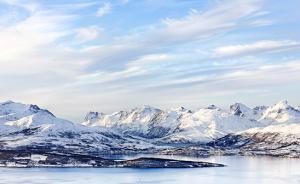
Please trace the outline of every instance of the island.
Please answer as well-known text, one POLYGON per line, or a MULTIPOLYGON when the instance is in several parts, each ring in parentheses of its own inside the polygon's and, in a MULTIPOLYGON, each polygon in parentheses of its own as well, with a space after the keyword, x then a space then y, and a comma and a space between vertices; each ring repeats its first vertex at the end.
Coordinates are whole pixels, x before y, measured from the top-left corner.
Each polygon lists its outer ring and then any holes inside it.
POLYGON ((29 153, 25 151, 5 150, 0 150, 0 167, 24 168, 37 167, 61 167, 65 168, 72 167, 72 168, 77 167, 85 167, 108 168, 193 168, 216 167, 223 167, 226 165, 215 163, 204 162, 196 161, 190 161, 170 159, 148 157, 144 157, 133 159, 126 160, 120 159, 108 159, 100 157, 95 156, 74 154, 50 153, 29 153))

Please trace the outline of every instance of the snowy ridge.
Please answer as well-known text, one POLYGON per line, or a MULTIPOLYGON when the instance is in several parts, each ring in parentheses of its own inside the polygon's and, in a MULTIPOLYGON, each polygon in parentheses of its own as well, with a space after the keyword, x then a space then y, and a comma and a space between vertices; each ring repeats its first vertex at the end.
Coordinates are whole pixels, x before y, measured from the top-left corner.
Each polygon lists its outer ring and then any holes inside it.
POLYGON ((148 106, 137 108, 127 111, 121 111, 108 115, 101 113, 90 113, 85 117, 93 117, 91 118, 85 118, 85 121, 81 124, 89 126, 105 127, 116 131, 122 134, 134 136, 139 136, 144 138, 153 139, 160 142, 168 142, 172 143, 181 142, 207 142, 221 137, 227 134, 240 132, 249 129, 257 127, 264 127, 275 124, 288 123, 295 123, 300 122, 300 111, 287 104, 287 101, 281 101, 273 106, 258 106, 252 109, 241 103, 236 103, 230 106, 228 111, 212 105, 206 108, 201 108, 195 111, 186 109, 182 107, 175 109, 167 110, 163 110, 148 106))
MULTIPOLYGON (((0 104, 0 147, 3 149, 47 150, 59 152, 65 152, 85 154, 99 154, 99 152, 116 152, 120 151, 133 152, 156 152, 159 150, 169 150, 180 148, 184 145, 201 145, 206 144, 209 146, 219 145, 223 148, 235 148, 243 146, 247 150, 255 150, 271 148, 274 150, 281 148, 281 154, 287 150, 300 150, 300 110, 289 105, 286 101, 282 101, 270 107, 264 106, 259 106, 252 108, 240 103, 236 103, 232 105, 227 109, 223 109, 213 105, 195 110, 191 110, 181 107, 173 109, 163 110, 149 106, 145 106, 127 111, 121 111, 111 114, 106 114, 98 112, 90 112, 85 116, 84 120, 81 124, 58 118, 50 112, 35 105, 29 105, 8 101, 0 104)), ((206 154, 211 154, 211 147, 206 152, 206 154)), ((300 151, 296 153, 295 155, 300 155, 300 151)))
POLYGON ((272 125, 265 127, 255 128, 249 129, 245 131, 241 132, 241 134, 247 134, 264 133, 277 133, 285 135, 293 134, 300 138, 300 123, 296 124, 297 123, 293 123, 289 124, 284 124, 272 125))
POLYGON ((263 115, 260 119, 260 121, 261 121, 272 124, 273 123, 291 123, 300 122, 300 111, 297 109, 289 105, 287 101, 280 101, 280 102, 268 108, 264 111, 263 115))
POLYGON ((258 155, 263 155, 283 157, 293 157, 300 158, 300 122, 299 120, 300 114, 299 110, 291 106, 285 101, 281 101, 274 105, 267 108, 263 111, 262 115, 258 120, 263 126, 259 127, 255 127, 250 129, 232 134, 229 134, 210 143, 210 145, 218 149, 221 149, 224 154, 258 155))
POLYGON ((126 147, 130 148, 132 146, 142 149, 153 146, 151 144, 130 138, 125 138, 111 130, 99 127, 94 128, 75 123, 62 119, 56 117, 47 110, 42 109, 35 105, 27 105, 10 101, 0 104, 0 146, 3 146, 7 148, 14 148, 27 146, 34 147, 41 145, 48 145, 48 147, 54 146, 55 147, 61 146, 65 149, 71 148, 79 150, 84 150, 85 147, 88 150, 110 150, 112 146, 115 148, 122 148, 126 147))

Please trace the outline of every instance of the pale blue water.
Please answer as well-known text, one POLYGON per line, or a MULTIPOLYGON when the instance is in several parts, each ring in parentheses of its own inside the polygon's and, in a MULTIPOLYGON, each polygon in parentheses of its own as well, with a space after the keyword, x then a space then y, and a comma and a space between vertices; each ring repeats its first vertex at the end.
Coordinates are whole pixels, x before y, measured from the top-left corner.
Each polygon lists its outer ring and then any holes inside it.
POLYGON ((195 183, 216 184, 236 184, 234 183, 247 184, 300 184, 300 159, 275 158, 261 157, 215 157, 204 159, 197 159, 225 164, 229 166, 222 168, 208 168, 186 169, 126 169, 104 168, 73 168, 75 169, 53 168, 49 169, 45 168, 29 168, 16 169, 0 168, 0 183, 7 184, 21 183, 24 184, 63 184, 117 184, 174 184, 191 184, 195 183))

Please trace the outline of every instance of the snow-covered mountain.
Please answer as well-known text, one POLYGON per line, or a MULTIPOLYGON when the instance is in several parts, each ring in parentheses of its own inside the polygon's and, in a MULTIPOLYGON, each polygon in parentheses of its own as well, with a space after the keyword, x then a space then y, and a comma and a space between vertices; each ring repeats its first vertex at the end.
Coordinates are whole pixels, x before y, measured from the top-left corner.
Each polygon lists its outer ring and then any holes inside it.
POLYGON ((300 113, 298 109, 291 106, 285 101, 281 101, 272 106, 259 106, 252 108, 240 103, 236 103, 232 105, 227 109, 223 109, 213 105, 195 110, 190 110, 183 107, 173 109, 163 110, 149 106, 146 106, 126 111, 121 111, 111 114, 106 114, 99 112, 91 112, 86 115, 83 123, 75 123, 62 119, 58 118, 48 110, 42 109, 36 105, 29 105, 8 101, 0 104, 0 149, 5 150, 17 149, 20 150, 39 150, 63 153, 98 154, 101 152, 143 152, 149 153, 158 152, 167 150, 173 154, 175 149, 180 149, 180 152, 186 152, 190 149, 183 149, 183 146, 196 146, 198 151, 201 147, 201 154, 204 149, 206 153, 211 154, 213 149, 219 149, 238 152, 243 150, 245 153, 250 150, 259 150, 263 149, 276 150, 281 150, 280 154, 287 152, 290 154, 300 153, 299 147, 300 113))
POLYGON ((281 156, 290 157, 300 157, 300 123, 281 123, 283 124, 270 125, 265 127, 255 128, 250 129, 245 131, 233 134, 230 134, 214 141, 209 143, 212 146, 217 149, 220 149, 225 154, 257 155, 281 156))
POLYGON ((296 108, 289 105, 287 101, 281 101, 276 104, 267 108, 264 107, 260 117, 256 120, 262 124, 262 126, 253 128, 227 135, 221 138, 214 140, 208 144, 218 149, 221 149, 224 154, 258 155, 284 156, 291 157, 300 157, 300 111, 296 108))
POLYGON ((165 143, 190 142, 208 142, 231 133, 235 133, 256 127, 263 127, 275 124, 286 123, 292 123, 299 122, 300 114, 299 110, 288 105, 287 101, 281 101, 271 107, 263 106, 258 106, 252 109, 241 103, 236 103, 230 106, 228 110, 219 108, 214 105, 205 108, 201 108, 195 111, 186 109, 182 107, 175 109, 167 110, 163 110, 148 106, 137 108, 127 111, 121 111, 108 115, 97 112, 91 112, 87 114, 85 120, 82 124, 88 126, 105 127, 116 131, 123 135, 137 136, 165 143))
POLYGON ((61 130, 65 130, 69 129, 70 130, 74 129, 75 125, 71 122, 57 118, 53 114, 47 110, 41 109, 36 105, 27 105, 10 101, 6 101, 8 102, 0 103, 0 127, 1 125, 0 132, 1 134, 5 134, 19 130, 21 130, 33 127, 43 127, 44 130, 53 128, 57 128, 61 130))
POLYGON ((107 150, 110 151, 112 147, 115 149, 120 149, 122 148, 131 149, 131 147, 141 149, 151 147, 152 145, 137 139, 125 138, 111 130, 99 127, 93 128, 55 117, 50 111, 39 108, 37 105, 29 105, 8 101, 0 104, 0 146, 2 149, 23 148, 30 149, 34 149, 38 147, 48 148, 53 150, 62 149, 70 149, 81 152, 89 151, 89 152, 102 150, 103 151, 107 150))
POLYGON ((291 123, 300 122, 300 111, 297 109, 289 105, 287 101, 281 101, 276 104, 275 105, 268 108, 263 112, 263 114, 259 120, 263 122, 268 124, 281 123, 291 123))

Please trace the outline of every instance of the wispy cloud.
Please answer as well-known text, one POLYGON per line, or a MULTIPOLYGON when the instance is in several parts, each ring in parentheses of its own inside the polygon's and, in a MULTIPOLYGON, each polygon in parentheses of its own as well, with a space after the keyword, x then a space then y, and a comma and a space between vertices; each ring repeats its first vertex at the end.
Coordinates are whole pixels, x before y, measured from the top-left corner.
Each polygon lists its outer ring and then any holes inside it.
POLYGON ((264 0, 225 0, 202 3, 198 1, 191 1, 179 4, 170 4, 173 0, 161 1, 154 7, 150 6, 150 1, 126 1, 122 0, 106 1, 76 1, 76 3, 63 3, 56 1, 42 1, 0 0, 1 5, 5 11, 0 16, 0 82, 2 86, 0 94, 2 100, 5 97, 52 107, 56 110, 67 113, 65 109, 71 109, 69 116, 74 116, 88 110, 93 105, 99 109, 112 110, 122 104, 129 106, 155 102, 159 105, 174 105, 175 102, 196 104, 203 96, 211 100, 212 94, 229 94, 228 99, 235 96, 230 91, 244 90, 249 85, 248 91, 258 91, 262 88, 269 89, 279 81, 281 85, 291 82, 299 81, 299 38, 293 29, 278 24, 284 20, 276 21, 277 16, 273 16, 272 8, 265 9, 264 0), (267 62, 275 51, 278 58, 274 58, 274 63, 267 62))
POLYGON ((96 15, 96 16, 101 17, 107 14, 112 10, 112 6, 111 3, 107 3, 109 2, 105 3, 104 2, 103 6, 102 6, 97 10, 96 15))
POLYGON ((88 27, 84 27, 79 29, 77 32, 76 38, 80 41, 78 42, 85 42, 94 40, 101 37, 102 35, 103 37, 103 32, 104 32, 103 28, 101 28, 97 26, 90 26, 88 27))
POLYGON ((300 48, 300 42, 288 40, 278 41, 269 40, 265 40, 263 41, 259 41, 254 43, 248 44, 233 45, 223 46, 215 49, 215 55, 218 57, 231 56, 248 55, 260 53, 265 52, 272 52, 286 50, 291 49, 295 49, 300 48))
MULTIPOLYGON (((170 42, 183 41, 195 41, 200 39, 204 39, 212 36, 216 34, 223 33, 238 27, 242 23, 241 19, 248 18, 252 15, 258 13, 262 6, 262 1, 258 0, 254 0, 250 1, 249 0, 243 1, 221 1, 216 5, 207 10, 202 12, 192 9, 187 16, 179 19, 175 19, 169 18, 163 20, 164 28, 157 33, 159 40, 164 41, 170 42)), ((245 19, 245 23, 247 20, 245 19)))
POLYGON ((119 1, 123 4, 126 4, 130 2, 130 0, 121 0, 119 1))
POLYGON ((31 12, 33 12, 37 10, 39 8, 40 8, 39 4, 35 2, 30 0, 26 2, 25 2, 21 0, 0 0, 0 3, 4 3, 12 6, 15 6, 23 8, 31 12))

